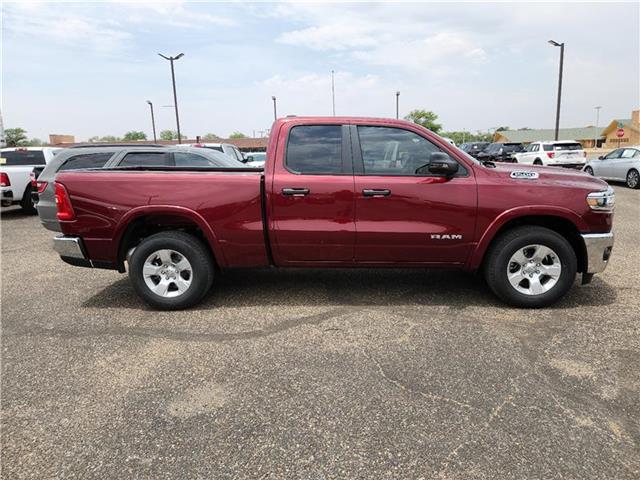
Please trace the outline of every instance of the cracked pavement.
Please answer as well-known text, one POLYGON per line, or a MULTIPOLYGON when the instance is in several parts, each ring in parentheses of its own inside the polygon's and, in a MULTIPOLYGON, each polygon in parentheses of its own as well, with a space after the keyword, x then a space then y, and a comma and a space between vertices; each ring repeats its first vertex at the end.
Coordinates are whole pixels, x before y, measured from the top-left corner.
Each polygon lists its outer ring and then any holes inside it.
POLYGON ((490 479, 503 478, 632 479, 640 477, 640 276, 636 269, 640 252, 640 193, 617 185, 616 242, 611 265, 588 286, 577 285, 556 307, 540 310, 517 310, 498 303, 478 276, 459 272, 412 270, 336 270, 236 271, 217 276, 214 290, 200 307, 181 312, 154 312, 134 295, 126 276, 110 271, 75 268, 62 263, 48 245, 51 233, 41 228, 37 219, 9 209, 2 212, 2 478, 152 478, 299 478, 303 479, 358 478, 490 479))

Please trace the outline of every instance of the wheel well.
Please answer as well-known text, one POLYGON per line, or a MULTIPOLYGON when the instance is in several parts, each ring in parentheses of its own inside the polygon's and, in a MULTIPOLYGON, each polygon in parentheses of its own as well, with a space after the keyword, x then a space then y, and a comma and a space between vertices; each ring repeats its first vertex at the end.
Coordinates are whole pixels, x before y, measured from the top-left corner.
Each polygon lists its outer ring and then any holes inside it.
POLYGON ((133 220, 127 227, 121 238, 119 245, 117 267, 120 272, 124 272, 124 261, 126 260, 127 252, 132 248, 136 247, 144 238, 157 233, 165 231, 181 231, 192 235, 200 239, 210 252, 217 267, 217 261, 206 236, 200 227, 190 219, 179 215, 163 214, 156 214, 139 217, 133 220))
POLYGON ((576 255, 578 267, 578 272, 585 272, 587 264, 587 255, 585 246, 579 231, 575 225, 570 221, 561 217, 549 216, 526 216, 513 219, 505 223, 496 233, 491 241, 492 244, 501 235, 507 231, 519 226, 540 226, 554 231, 564 237, 571 245, 576 255))

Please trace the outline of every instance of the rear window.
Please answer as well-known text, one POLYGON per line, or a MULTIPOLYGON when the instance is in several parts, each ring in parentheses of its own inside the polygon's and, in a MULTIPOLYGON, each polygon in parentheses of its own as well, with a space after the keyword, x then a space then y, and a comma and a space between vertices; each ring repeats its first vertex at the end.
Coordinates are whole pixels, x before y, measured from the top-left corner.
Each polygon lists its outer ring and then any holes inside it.
POLYGON ((338 125, 319 125, 317 126, 296 126, 291 129, 287 146, 286 163, 287 167, 294 172, 306 174, 342 174, 342 127, 338 125))
POLYGON ((108 160, 112 157, 113 153, 92 153, 90 154, 83 154, 74 156, 68 159, 59 169, 58 171, 83 169, 88 168, 100 168, 104 166, 108 160))
POLYGON ((119 166, 168 166, 168 156, 166 153, 154 152, 137 152, 133 153, 128 153, 119 164, 119 166))
POLYGON ((583 148, 581 144, 576 142, 574 143, 569 143, 555 144, 554 146, 554 150, 559 151, 582 150, 583 148))
POLYGON ((4 151, 0 152, 0 157, 4 160, 0 160, 0 165, 13 166, 21 166, 42 165, 46 164, 43 151, 35 150, 16 150, 14 151, 4 151))
POLYGON ((206 146, 201 148, 206 148, 212 150, 218 151, 219 152, 223 152, 223 150, 221 146, 206 146))

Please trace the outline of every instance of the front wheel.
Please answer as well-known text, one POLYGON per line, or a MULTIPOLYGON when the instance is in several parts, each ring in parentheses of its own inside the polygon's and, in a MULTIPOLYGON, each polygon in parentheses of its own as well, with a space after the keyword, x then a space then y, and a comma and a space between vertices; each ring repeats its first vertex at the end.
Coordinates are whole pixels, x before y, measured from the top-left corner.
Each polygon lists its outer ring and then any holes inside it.
POLYGON ((566 239, 557 233, 546 228, 534 226, 524 226, 508 231, 495 240, 487 254, 485 266, 485 278, 492 291, 505 302, 517 307, 538 308, 549 306, 564 296, 573 284, 577 270, 577 260, 574 250, 566 239))
POLYGON ((638 171, 634 169, 632 169, 627 173, 626 180, 626 185, 630 188, 635 189, 640 188, 640 175, 638 171))
POLYGON ((584 169, 584 172, 592 176, 594 175, 594 171, 593 171, 592 167, 588 166, 584 169))
POLYGON ((208 291, 213 280, 214 268, 211 255, 203 243, 194 236, 179 231, 171 231, 155 234, 145 239, 137 246, 130 258, 129 274, 134 290, 148 304, 159 309, 172 310, 187 308, 199 302, 208 291))
POLYGON ((535 159, 533 163, 534 165, 538 165, 542 166, 543 164, 542 160, 538 159, 535 159))
POLYGON ((21 209, 26 213, 32 215, 37 213, 35 206, 32 199, 32 187, 29 185, 25 190, 24 194, 20 202, 21 209))

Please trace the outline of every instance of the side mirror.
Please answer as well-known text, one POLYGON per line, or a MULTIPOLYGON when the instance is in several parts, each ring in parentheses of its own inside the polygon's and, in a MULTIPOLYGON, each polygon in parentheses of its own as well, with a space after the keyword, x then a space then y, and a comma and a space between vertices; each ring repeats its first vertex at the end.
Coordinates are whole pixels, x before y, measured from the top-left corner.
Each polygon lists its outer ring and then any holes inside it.
POLYGON ((603 157, 602 155, 598 157, 599 160, 603 160, 604 159, 604 155, 603 157))
POLYGON ((445 152, 433 152, 430 157, 428 168, 429 172, 433 174, 449 177, 455 175, 459 169, 459 163, 452 159, 445 152))
POLYGON ((246 157, 245 158, 245 163, 250 162, 252 162, 254 159, 254 157, 250 155, 246 157))

